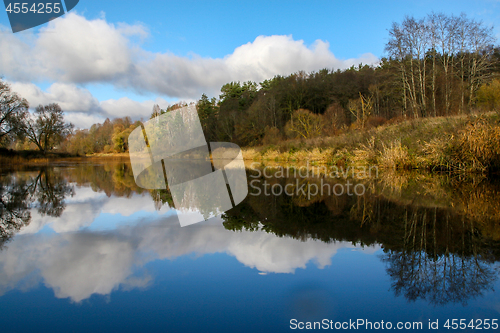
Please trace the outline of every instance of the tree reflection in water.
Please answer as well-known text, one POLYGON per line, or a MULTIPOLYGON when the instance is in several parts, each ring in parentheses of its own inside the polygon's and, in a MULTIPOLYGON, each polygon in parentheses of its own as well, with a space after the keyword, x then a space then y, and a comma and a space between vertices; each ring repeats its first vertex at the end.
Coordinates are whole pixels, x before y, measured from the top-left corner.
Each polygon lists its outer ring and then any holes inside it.
POLYGON ((486 260, 480 255, 467 257, 452 253, 436 258, 428 255, 424 252, 404 252, 390 251, 382 259, 388 264, 387 271, 392 280, 392 288, 397 296, 402 295, 411 302, 421 299, 425 300, 434 305, 444 305, 448 303, 461 303, 466 306, 467 301, 483 295, 483 291, 492 290, 492 284, 496 280, 498 272, 494 269, 490 262, 486 260))
POLYGON ((62 177, 60 173, 54 172, 54 168, 44 168, 39 171, 37 176, 31 184, 29 185, 28 190, 30 194, 30 199, 34 201, 39 213, 43 216, 44 215, 55 217, 60 217, 66 206, 64 199, 68 196, 74 196, 74 187, 68 184, 67 180, 62 177))
POLYGON ((498 255, 499 241, 488 241, 474 225, 478 223, 463 216, 453 218, 459 223, 450 223, 451 214, 445 214, 444 221, 440 226, 437 220, 437 209, 434 209, 430 219, 427 218, 429 210, 419 212, 415 211, 409 217, 407 213, 403 218, 404 230, 404 235, 399 249, 386 250, 381 259, 387 264, 387 272, 392 280, 392 287, 396 295, 402 295, 410 301, 422 299, 434 305, 443 305, 451 302, 466 305, 468 300, 481 296, 486 291, 492 289, 492 285, 498 275, 496 263, 499 259, 498 255))
POLYGON ((24 226, 28 225, 31 219, 31 215, 29 211, 30 203, 28 199, 29 195, 26 182, 17 178, 11 174, 2 176, 0 183, 0 247, 18 231, 24 226))
POLYGON ((59 217, 65 209, 65 197, 74 195, 74 187, 67 182, 54 168, 45 167, 38 170, 37 173, 28 173, 20 172, 3 175, 0 179, 0 247, 24 226, 27 226, 31 220, 31 214, 30 209, 36 207, 39 214, 55 217, 59 217))
MULTIPOLYGON (((265 196, 263 187, 260 195, 250 195, 243 204, 224 214, 224 226, 232 231, 246 230, 250 231, 263 230, 280 236, 286 236, 302 240, 312 238, 327 242, 348 241, 361 245, 380 244, 384 252, 381 258, 386 264, 386 270, 392 281, 392 288, 396 295, 402 295, 409 301, 424 300, 434 305, 444 305, 448 303, 460 303, 464 304, 490 290, 497 277, 500 258, 500 217, 498 203, 500 199, 499 185, 489 181, 464 182, 460 179, 437 177, 435 181, 425 179, 415 186, 415 179, 392 176, 389 182, 385 179, 364 183, 370 190, 362 196, 330 196, 318 194, 309 198, 303 196, 265 196), (443 198, 450 201, 443 204, 443 198)), ((292 185, 296 180, 287 178, 273 179, 266 178, 268 184, 292 185)), ((309 183, 320 182, 317 178, 312 177, 298 180, 309 183)), ((337 179, 331 183, 342 181, 337 179)))
MULTIPOLYGON (((497 269, 500 256, 500 185, 488 179, 474 180, 434 175, 388 175, 376 180, 362 180, 368 191, 362 196, 341 196, 316 194, 309 197, 298 195, 265 196, 263 190, 260 195, 251 192, 244 202, 224 214, 224 227, 229 230, 262 230, 280 237, 289 237, 300 240, 315 239, 325 242, 348 241, 362 246, 380 244, 384 251, 381 258, 392 281, 392 288, 396 295, 401 295, 410 301, 424 300, 434 305, 453 303, 464 304, 490 290, 498 275, 497 269)), ((169 190, 143 190, 135 184, 130 164, 121 163, 88 164, 68 168, 42 168, 34 172, 15 172, 2 175, 0 183, 0 242, 5 242, 24 226, 30 223, 30 209, 36 208, 41 215, 59 217, 65 208, 65 198, 75 193, 72 184, 89 187, 95 192, 104 192, 107 196, 130 197, 135 193, 149 195, 158 210, 165 204, 173 205, 169 190)), ((319 183, 320 177, 300 178, 298 184, 294 178, 266 178, 267 183, 280 185, 319 183)), ((345 180, 320 178, 332 185, 345 180)))

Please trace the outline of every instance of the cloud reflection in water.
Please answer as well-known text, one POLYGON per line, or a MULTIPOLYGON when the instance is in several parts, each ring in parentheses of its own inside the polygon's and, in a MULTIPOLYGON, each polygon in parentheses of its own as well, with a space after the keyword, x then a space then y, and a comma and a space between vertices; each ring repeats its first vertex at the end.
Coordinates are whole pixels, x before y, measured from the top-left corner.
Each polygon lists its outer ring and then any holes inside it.
POLYGON ((88 298, 93 294, 106 295, 119 288, 126 289, 146 287, 153 281, 144 265, 155 260, 170 260, 194 253, 199 256, 215 253, 227 253, 246 266, 265 273, 294 273, 296 269, 305 268, 307 263, 314 261, 320 269, 331 264, 331 258, 342 248, 355 248, 350 242, 327 243, 310 239, 303 242, 292 238, 280 237, 262 231, 252 232, 236 232, 225 230, 219 217, 212 219, 203 225, 181 228, 176 215, 172 215, 167 205, 157 212, 150 197, 136 194, 129 198, 108 197, 84 187, 76 188, 74 196, 66 201, 66 208, 59 218, 43 216, 32 209, 32 222, 10 241, 0 253, 0 293, 17 288, 30 288, 42 283, 54 290, 57 298, 69 298, 76 303, 88 298), (93 228, 93 223, 104 217, 109 220, 99 228, 93 228), (54 232, 46 233, 48 227, 54 232))

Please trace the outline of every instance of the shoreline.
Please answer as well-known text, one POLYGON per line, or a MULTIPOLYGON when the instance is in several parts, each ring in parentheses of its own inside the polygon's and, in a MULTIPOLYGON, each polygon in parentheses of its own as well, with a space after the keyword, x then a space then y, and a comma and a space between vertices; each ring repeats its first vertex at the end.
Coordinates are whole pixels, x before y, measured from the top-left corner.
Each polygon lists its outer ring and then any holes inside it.
MULTIPOLYGON (((487 174, 498 174, 500 170, 500 112, 492 112, 446 117, 410 119, 402 122, 363 130, 348 129, 339 135, 331 137, 320 137, 304 140, 278 140, 273 144, 241 148, 245 164, 258 162, 264 165, 281 164, 298 165, 302 164, 332 166, 376 167, 382 170, 415 170, 435 172, 465 172, 487 174)), ((17 151, 6 149, 0 149, 0 167, 42 165, 71 162, 79 163, 100 160, 111 160, 122 161, 129 160, 129 153, 99 153, 83 156, 78 156, 63 152, 52 151, 45 154, 39 151, 17 151)))
POLYGON ((347 166, 376 166, 382 169, 440 171, 483 173, 498 173, 500 169, 500 113, 496 112, 446 117, 426 118, 414 119, 361 131, 351 130, 334 137, 321 137, 305 140, 288 140, 262 146, 241 148, 244 160, 266 163, 309 163, 313 165, 347 166))
POLYGON ((18 151, 6 149, 2 149, 0 152, 0 168, 6 168, 14 166, 34 166, 47 165, 57 163, 76 162, 74 163, 83 162, 88 162, 94 160, 120 160, 129 159, 129 153, 96 154, 83 156, 72 155, 62 152, 51 152, 44 154, 39 151, 18 151))

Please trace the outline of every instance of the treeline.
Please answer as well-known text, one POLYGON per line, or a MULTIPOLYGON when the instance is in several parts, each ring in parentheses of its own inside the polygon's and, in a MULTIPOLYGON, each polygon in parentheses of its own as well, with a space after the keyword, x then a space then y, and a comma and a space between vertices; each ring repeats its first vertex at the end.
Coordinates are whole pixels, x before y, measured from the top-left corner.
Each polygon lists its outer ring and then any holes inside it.
POLYGON ((310 73, 300 72, 285 76, 276 76, 259 84, 252 82, 231 82, 223 86, 219 98, 210 99, 204 94, 198 102, 198 111, 208 141, 232 141, 244 145, 268 143, 281 139, 302 137, 306 138, 323 135, 331 136, 346 128, 362 128, 379 125, 391 119, 443 116, 468 113, 475 107, 496 108, 500 103, 500 81, 496 78, 500 72, 500 47, 494 47, 495 39, 491 28, 485 27, 482 23, 469 19, 463 14, 459 16, 447 16, 443 14, 432 14, 422 19, 407 17, 400 23, 394 23, 389 32, 389 40, 386 46, 388 57, 382 59, 378 66, 359 65, 343 71, 326 69, 310 73))
POLYGON ((83 155, 97 153, 119 153, 128 151, 128 137, 132 130, 141 125, 139 121, 133 122, 130 117, 122 117, 124 118, 107 119, 102 123, 94 124, 88 129, 77 130, 68 137, 61 148, 66 151, 78 155, 83 155))
MULTIPOLYGON (((137 127, 141 125, 140 121, 133 121, 129 116, 120 118, 116 118, 112 120, 108 118, 102 123, 93 124, 89 129, 83 129, 77 130, 67 137, 61 148, 70 153, 78 155, 84 155, 98 153, 119 153, 128 152, 128 135, 137 127)), ((167 109, 163 110, 157 105, 154 105, 150 118, 152 118, 187 105, 184 103, 178 103, 168 107, 167 109)))

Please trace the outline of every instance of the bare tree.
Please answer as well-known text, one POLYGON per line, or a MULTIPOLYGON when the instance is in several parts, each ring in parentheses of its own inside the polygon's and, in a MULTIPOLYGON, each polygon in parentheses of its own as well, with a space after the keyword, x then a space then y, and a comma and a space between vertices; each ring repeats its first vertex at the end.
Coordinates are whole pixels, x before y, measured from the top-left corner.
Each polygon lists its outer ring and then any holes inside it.
POLYGON ((17 94, 11 91, 10 85, 0 79, 0 143, 4 143, 7 138, 12 138, 12 136, 22 134, 25 119, 28 113, 28 102, 17 94))
POLYGON ((389 40, 386 46, 386 50, 397 65, 402 89, 403 114, 405 114, 408 106, 414 117, 426 116, 428 112, 428 105, 432 106, 433 115, 437 115, 437 101, 440 96, 443 101, 441 109, 443 114, 448 115, 454 107, 460 112, 464 112, 470 109, 476 92, 487 79, 491 72, 494 37, 491 27, 485 27, 483 23, 467 18, 465 14, 458 16, 449 16, 433 13, 425 18, 420 20, 410 17, 406 17, 401 24, 394 23, 389 32, 389 40))
POLYGON ((393 22, 392 27, 389 31, 389 40, 386 46, 386 50, 391 58, 395 59, 398 66, 399 75, 400 75, 399 81, 402 87, 402 92, 403 106, 402 115, 406 116, 408 106, 407 99, 407 92, 408 82, 407 77, 408 77, 405 64, 405 60, 407 56, 407 46, 404 40, 404 33, 401 27, 398 23, 393 22))
POLYGON ((484 82, 491 77, 493 63, 489 60, 495 51, 492 45, 494 42, 493 31, 492 27, 486 27, 482 26, 482 22, 471 21, 468 30, 468 37, 469 51, 471 55, 468 65, 467 72, 468 70, 469 102, 469 108, 473 101, 473 96, 484 82))
POLYGON ((356 118, 356 122, 360 128, 365 128, 367 122, 372 113, 373 105, 373 96, 364 96, 359 92, 359 99, 355 100, 350 100, 348 106, 350 113, 356 118))
POLYGON ((438 20, 436 14, 432 13, 432 14, 428 16, 427 27, 427 31, 430 44, 430 48, 429 52, 432 59, 431 80, 432 107, 433 115, 435 117, 437 116, 436 99, 436 69, 437 71, 436 65, 437 51, 438 35, 437 22, 438 20))
POLYGON ((39 105, 36 109, 34 116, 28 119, 26 123, 25 134, 28 140, 36 145, 41 151, 45 153, 50 150, 51 150, 65 138, 69 134, 70 134, 73 128, 73 124, 64 122, 63 115, 63 111, 57 103, 53 103, 45 106, 39 105))

